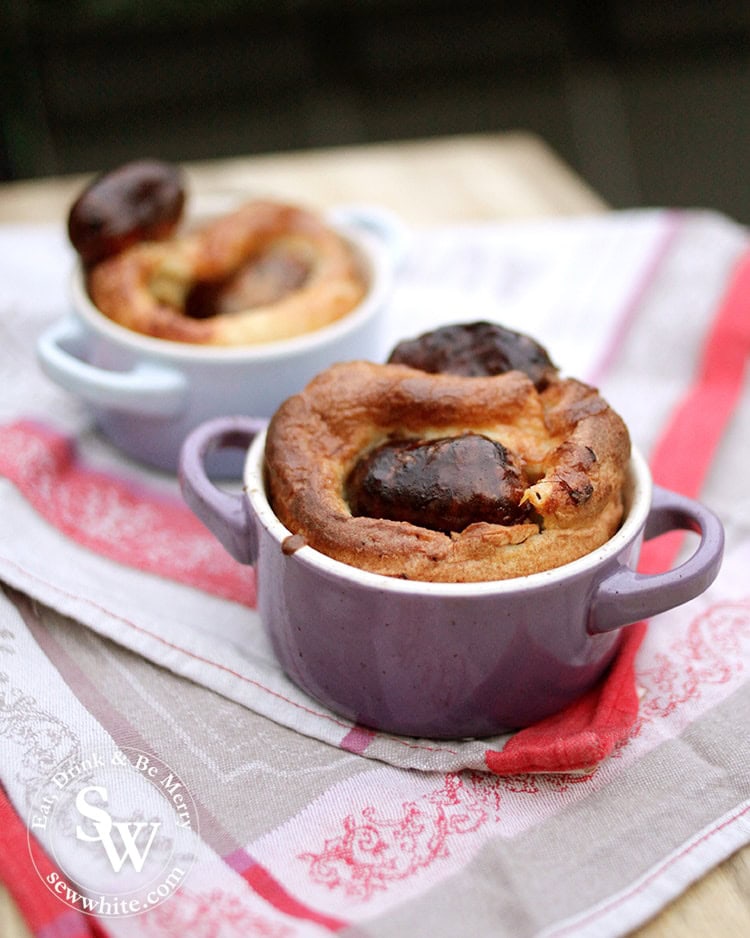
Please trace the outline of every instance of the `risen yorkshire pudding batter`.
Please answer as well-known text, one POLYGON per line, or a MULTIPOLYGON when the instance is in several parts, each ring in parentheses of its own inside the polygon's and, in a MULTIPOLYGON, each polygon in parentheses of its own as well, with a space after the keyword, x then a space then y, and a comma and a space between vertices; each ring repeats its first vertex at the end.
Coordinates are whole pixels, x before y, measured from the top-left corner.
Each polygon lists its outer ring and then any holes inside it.
POLYGON ((365 275, 350 243, 313 212, 277 201, 253 201, 199 229, 180 234, 177 230, 185 198, 181 177, 172 166, 154 161, 137 161, 97 178, 77 199, 69 213, 68 236, 82 259, 89 295, 100 312, 119 324, 138 333, 172 341, 221 346, 249 345, 290 338, 322 328, 346 315, 362 300, 366 289, 365 275))
POLYGON ((313 214, 302 209, 272 202, 252 202, 196 231, 165 241, 140 243, 94 266, 88 277, 89 294, 99 310, 122 326, 151 336, 176 341, 225 346, 261 343, 293 337, 328 325, 352 310, 364 295, 364 280, 349 244, 313 214))
POLYGON ((282 405, 270 422, 265 451, 267 486, 273 509, 287 528, 317 550, 347 564, 389 576, 428 581, 465 582, 506 579, 556 567, 584 555, 608 540, 620 525, 631 442, 624 423, 592 387, 572 379, 561 379, 551 364, 539 386, 523 371, 476 377, 441 373, 432 375, 403 364, 376 364, 360 361, 332 366, 282 405))

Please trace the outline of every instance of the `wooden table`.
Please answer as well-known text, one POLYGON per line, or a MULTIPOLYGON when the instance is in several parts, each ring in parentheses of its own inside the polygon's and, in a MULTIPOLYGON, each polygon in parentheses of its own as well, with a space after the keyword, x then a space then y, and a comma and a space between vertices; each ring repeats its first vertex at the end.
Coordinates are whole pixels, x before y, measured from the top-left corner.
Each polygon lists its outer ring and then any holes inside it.
MULTIPOLYGON (((606 204, 537 139, 521 134, 473 138, 469 137, 223 160, 187 166, 193 191, 249 195, 264 193, 299 201, 316 209, 344 202, 368 202, 391 208, 413 225, 506 217, 529 217, 550 214, 571 214, 604 210, 606 204)), ((0 185, 0 223, 19 221, 63 221, 74 194, 78 192, 85 177, 67 177, 0 185)))
MULTIPOLYGON (((413 226, 495 219, 605 212, 605 202, 538 139, 527 134, 517 133, 366 146, 362 147, 223 160, 186 167, 193 193, 266 194, 299 201, 317 209, 346 202, 372 203, 392 209, 413 226)), ((704 938, 710 934, 726 938, 746 938, 750 933, 750 846, 741 850, 705 877, 636 934, 641 938, 704 938)), ((68 177, 0 185, 0 222, 64 222, 69 205, 83 183, 83 177, 68 177)), ((13 938, 29 935, 5 892, 0 893, 0 935, 13 938)))

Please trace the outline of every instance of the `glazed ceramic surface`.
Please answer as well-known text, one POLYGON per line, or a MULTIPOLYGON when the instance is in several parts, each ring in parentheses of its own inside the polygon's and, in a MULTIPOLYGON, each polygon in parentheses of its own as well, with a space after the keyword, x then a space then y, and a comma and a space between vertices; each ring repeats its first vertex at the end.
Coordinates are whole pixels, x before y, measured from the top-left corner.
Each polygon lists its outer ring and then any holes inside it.
POLYGON ((348 719, 386 732, 436 738, 483 736, 525 726, 558 711, 592 687, 616 655, 623 626, 686 602, 706 589, 719 571, 724 534, 719 520, 701 504, 652 485, 647 465, 637 453, 632 457, 629 508, 623 525, 607 544, 586 556, 559 568, 512 580, 466 584, 427 583, 383 577, 340 563, 306 546, 294 550, 288 531, 275 516, 265 495, 262 472, 264 433, 259 422, 244 418, 227 418, 209 422, 192 433, 182 450, 180 476, 185 500, 235 558, 257 568, 259 612, 279 661, 290 678, 317 700, 348 719), (690 558, 674 570, 650 576, 634 573, 642 541, 676 528, 699 532, 701 541, 690 558), (244 494, 232 494, 215 487, 205 473, 206 456, 217 448, 250 446, 244 472, 244 494))
MULTIPOLYGON (((87 402, 102 433, 128 455, 161 469, 176 471, 180 446, 188 432, 208 419, 230 413, 269 417, 287 397, 304 387, 314 376, 334 362, 372 356, 380 351, 383 315, 406 239, 404 227, 391 215, 380 210, 354 207, 337 211, 330 222, 355 245, 370 283, 366 297, 351 313, 327 327, 287 340, 240 348, 201 347, 149 337, 120 326, 99 313, 89 298, 79 268, 72 277, 72 315, 55 324, 41 336, 37 349, 40 366, 51 379, 87 402)), ((241 466, 231 454, 222 454, 213 468, 221 474, 241 472, 241 466)))

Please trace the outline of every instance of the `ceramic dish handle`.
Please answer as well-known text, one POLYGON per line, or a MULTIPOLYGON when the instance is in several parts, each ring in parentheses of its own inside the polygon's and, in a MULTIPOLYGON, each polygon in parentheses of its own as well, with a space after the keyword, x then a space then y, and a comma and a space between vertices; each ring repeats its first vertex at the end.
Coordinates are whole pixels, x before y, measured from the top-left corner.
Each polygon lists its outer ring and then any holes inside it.
POLYGON ((179 465, 179 482, 184 500, 197 516, 235 559, 242 563, 254 564, 257 551, 257 534, 245 494, 227 492, 217 487, 207 475, 206 460, 211 453, 228 448, 246 450, 257 434, 266 428, 267 422, 260 419, 238 416, 217 418, 205 422, 189 434, 182 446, 179 465))
POLYGON ((389 253, 394 267, 398 268, 406 256, 410 242, 408 230, 402 221, 391 212, 378 206, 352 204, 340 206, 331 210, 328 216, 335 223, 370 233, 384 245, 389 253))
POLYGON ((649 540, 670 531, 689 530, 700 534, 700 542, 691 556, 679 566, 666 572, 650 575, 640 574, 623 565, 600 582, 590 606, 589 632, 593 634, 609 631, 678 606, 696 597, 706 590, 718 574, 723 554, 724 535, 721 522, 709 509, 694 500, 655 485, 650 512, 644 529, 644 539, 649 540))
POLYGON ((138 362, 128 371, 109 370, 89 363, 76 355, 71 349, 80 348, 85 342, 85 336, 79 323, 73 317, 62 320, 48 329, 37 341, 37 355, 42 370, 57 384, 94 405, 150 416, 173 416, 183 408, 187 392, 187 384, 183 374, 165 365, 151 362, 138 362))

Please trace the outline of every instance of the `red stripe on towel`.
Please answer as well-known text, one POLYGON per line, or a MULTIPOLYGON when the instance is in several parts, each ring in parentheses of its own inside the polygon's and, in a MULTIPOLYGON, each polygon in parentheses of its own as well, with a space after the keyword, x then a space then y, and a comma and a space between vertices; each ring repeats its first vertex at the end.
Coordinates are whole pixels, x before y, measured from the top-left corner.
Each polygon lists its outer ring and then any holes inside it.
POLYGON ((634 675, 635 658, 646 631, 644 622, 629 627, 614 663, 603 683, 558 713, 516 733, 500 751, 486 750, 485 763, 490 771, 503 775, 534 773, 586 772, 592 769, 628 738, 638 712, 638 698, 634 675))
MULTIPOLYGON (((734 269, 730 282, 704 346, 695 381, 676 408, 669 423, 654 447, 649 461, 655 483, 694 498, 699 494, 727 426, 733 415, 742 392, 750 347, 750 252, 744 254, 734 269)), ((644 544, 639 569, 645 572, 653 572, 666 569, 671 565, 682 541, 682 535, 669 535, 644 544)))
POLYGON ((368 748, 370 743, 377 734, 374 730, 356 724, 342 739, 339 744, 340 748, 355 754, 363 754, 368 748))
MULTIPOLYGON (((694 498, 698 496, 741 394, 750 347, 750 251, 738 261, 704 343, 704 352, 696 378, 674 411, 650 458, 654 482, 694 498)), ((635 656, 645 633, 645 626, 641 623, 629 628, 618 658, 602 684, 559 714, 515 734, 501 751, 486 751, 485 758, 488 769, 499 774, 584 770, 603 760, 620 742, 624 742, 637 716, 638 704, 634 675, 635 656)), ((682 535, 675 533, 644 543, 638 570, 655 573, 670 568, 679 550, 682 535)))
POLYGON ((23 420, 0 428, 0 473, 11 481, 38 513, 64 534, 83 546, 122 564, 162 576, 253 607, 256 597, 253 569, 235 561, 180 499, 162 495, 130 481, 85 466, 78 460, 74 441, 50 428, 32 421, 23 420))
POLYGON ((76 911, 54 894, 44 883, 63 879, 59 872, 19 817, 4 791, 0 786, 0 881, 5 885, 28 929, 35 936, 59 935, 68 938, 106 938, 109 934, 97 919, 76 911))

